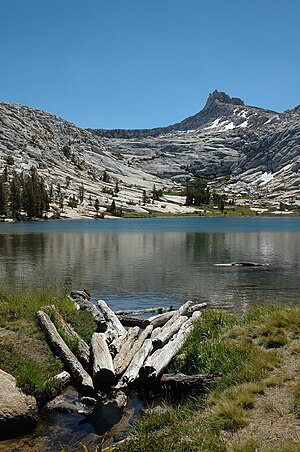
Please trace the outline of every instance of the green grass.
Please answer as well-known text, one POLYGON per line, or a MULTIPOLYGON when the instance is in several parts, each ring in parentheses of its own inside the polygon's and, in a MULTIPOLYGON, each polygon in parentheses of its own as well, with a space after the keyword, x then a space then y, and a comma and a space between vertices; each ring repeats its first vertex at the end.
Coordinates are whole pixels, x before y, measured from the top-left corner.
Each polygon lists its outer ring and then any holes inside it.
MULTIPOLYGON (((59 310, 67 322, 69 322, 83 339, 89 341, 96 326, 88 313, 76 309, 71 301, 63 294, 57 294, 48 292, 32 293, 28 291, 10 292, 0 289, 0 368, 16 377, 19 385, 26 393, 37 395, 52 384, 49 379, 64 368, 61 361, 53 355, 36 321, 36 312, 43 306, 55 305, 59 310)), ((69 341, 69 345, 76 351, 76 341, 69 341)))

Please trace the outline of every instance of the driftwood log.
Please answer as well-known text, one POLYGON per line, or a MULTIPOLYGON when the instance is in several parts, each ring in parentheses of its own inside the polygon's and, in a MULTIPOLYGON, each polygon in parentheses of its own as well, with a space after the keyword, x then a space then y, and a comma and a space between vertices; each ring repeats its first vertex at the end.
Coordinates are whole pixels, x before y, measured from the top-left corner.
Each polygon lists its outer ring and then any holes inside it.
POLYGON ((155 328, 163 326, 172 316, 174 312, 175 311, 169 311, 162 314, 160 314, 153 316, 148 319, 143 320, 142 327, 144 328, 149 324, 153 325, 154 330, 155 328))
POLYGON ((81 387, 83 391, 89 392, 102 390, 106 392, 113 387, 122 388, 135 383, 139 386, 155 382, 162 385, 168 393, 176 389, 180 396, 184 396, 185 392, 202 391, 207 380, 202 376, 187 376, 181 375, 171 376, 161 376, 183 344, 187 335, 192 329, 196 320, 201 316, 201 310, 206 307, 206 303, 195 304, 191 301, 186 302, 176 311, 168 309, 152 308, 142 310, 118 312, 119 318, 102 299, 97 302, 98 308, 90 302, 89 294, 84 291, 73 293, 72 300, 76 299, 76 303, 81 300, 89 305, 90 312, 96 311, 105 332, 95 332, 92 337, 90 349, 71 326, 67 323, 55 306, 51 307, 57 325, 69 336, 76 339, 79 345, 82 344, 82 353, 85 358, 86 365, 88 365, 90 356, 92 377, 87 373, 62 338, 46 312, 38 311, 37 315, 38 321, 53 349, 58 353, 68 369, 72 377, 81 387), (123 312, 140 314, 141 313, 155 313, 157 314, 147 319, 140 317, 133 318, 123 312), (125 328, 121 320, 128 325, 137 324, 142 326, 129 327, 125 328))
POLYGON ((139 372, 144 362, 151 352, 153 348, 153 344, 151 339, 146 339, 143 344, 133 358, 122 377, 117 386, 117 388, 121 388, 129 385, 133 383, 137 380, 139 376, 139 372))
POLYGON ((96 390, 103 387, 108 388, 114 385, 116 378, 113 366, 112 358, 107 345, 104 333, 94 333, 92 337, 91 344, 91 352, 93 367, 93 379, 96 390))
POLYGON ((191 318, 184 322, 180 329, 166 345, 161 349, 156 350, 152 355, 150 355, 140 370, 139 375, 142 380, 154 381, 162 374, 183 344, 187 335, 192 329, 195 322, 201 315, 200 311, 196 311, 191 318))
POLYGON ((83 340, 69 323, 67 323, 56 307, 52 305, 48 308, 49 307, 42 308, 43 311, 47 313, 48 309, 50 309, 55 316, 55 320, 66 335, 74 339, 78 342, 78 348, 77 353, 78 358, 85 368, 87 369, 89 365, 90 357, 90 350, 88 344, 83 340))
POLYGON ((207 303, 198 303, 200 304, 195 304, 191 306, 188 310, 187 314, 188 316, 192 315, 195 311, 199 311, 206 308, 207 307, 207 303))
POLYGON ((163 374, 160 380, 160 384, 165 394, 173 400, 179 400, 184 397, 189 396, 204 394, 207 390, 211 382, 217 378, 218 376, 214 374, 207 374, 203 375, 199 374, 193 375, 186 375, 182 373, 177 373, 175 374, 163 374))
POLYGON ((137 326, 141 328, 144 328, 150 324, 150 322, 149 320, 142 317, 136 317, 124 315, 118 315, 118 318, 124 327, 133 327, 137 326))
POLYGON ((57 352, 69 370, 72 376, 81 386, 83 391, 90 392, 94 390, 94 387, 92 379, 86 371, 73 353, 66 344, 62 338, 57 331, 55 326, 49 317, 46 313, 42 311, 37 311, 37 318, 38 322, 45 334, 51 347, 57 352))
MULTIPOLYGON (((178 309, 179 310, 174 311, 172 315, 169 319, 164 325, 163 328, 164 328, 167 329, 172 326, 172 325, 180 316, 184 316, 187 315, 188 311, 190 308, 194 303, 192 301, 188 301, 183 305, 178 309)), ((155 328, 152 334, 151 339, 154 341, 157 336, 161 333, 162 329, 162 328, 158 327, 159 328, 155 328)))
POLYGON ((152 313, 157 314, 161 314, 165 312, 168 312, 173 310, 173 306, 168 307, 170 308, 159 307, 155 308, 149 308, 130 310, 123 310, 115 311, 116 316, 117 315, 128 315, 147 314, 152 313))
POLYGON ((188 317, 183 315, 178 318, 171 324, 167 326, 167 323, 163 326, 153 340, 153 347, 155 350, 163 347, 174 335, 174 334, 178 332, 181 327, 188 319, 188 317))
POLYGON ((126 335, 126 331, 124 327, 121 323, 117 316, 109 307, 104 300, 98 300, 97 305, 99 309, 105 320, 107 328, 105 333, 106 335, 106 339, 109 343, 114 341, 121 337, 126 335))
POLYGON ((122 344, 121 344, 119 352, 116 355, 113 360, 113 365, 116 370, 117 373, 119 373, 119 368, 122 368, 122 364, 124 359, 124 357, 133 346, 140 333, 140 328, 138 327, 133 327, 133 328, 128 329, 126 337, 124 339, 122 344))
POLYGON ((226 263, 214 264, 214 266, 221 267, 263 267, 271 265, 268 263, 264 263, 248 262, 234 262, 232 263, 226 263))
POLYGON ((131 362, 134 357, 138 352, 143 345, 145 341, 151 334, 153 329, 153 325, 149 325, 143 330, 142 330, 140 334, 131 348, 131 349, 127 351, 122 360, 118 363, 118 367, 115 367, 115 370, 116 374, 120 375, 124 372, 131 362))

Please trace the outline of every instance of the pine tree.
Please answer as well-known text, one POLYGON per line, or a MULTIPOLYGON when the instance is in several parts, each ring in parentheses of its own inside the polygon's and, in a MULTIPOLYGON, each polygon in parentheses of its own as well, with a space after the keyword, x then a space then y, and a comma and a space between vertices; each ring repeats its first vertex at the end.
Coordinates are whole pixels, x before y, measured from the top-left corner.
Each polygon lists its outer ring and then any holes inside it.
POLYGON ((15 219, 19 219, 21 211, 22 206, 22 202, 21 181, 19 177, 15 172, 13 176, 12 180, 10 184, 10 206, 12 217, 15 219))
POLYGON ((4 176, 1 176, 0 179, 0 215, 6 216, 8 212, 8 191, 7 184, 6 184, 4 176))
POLYGON ((94 204, 94 206, 97 213, 97 217, 98 216, 100 205, 99 199, 97 197, 94 204))
POLYGON ((80 203, 82 203, 84 199, 84 186, 82 182, 79 188, 79 199, 80 203))

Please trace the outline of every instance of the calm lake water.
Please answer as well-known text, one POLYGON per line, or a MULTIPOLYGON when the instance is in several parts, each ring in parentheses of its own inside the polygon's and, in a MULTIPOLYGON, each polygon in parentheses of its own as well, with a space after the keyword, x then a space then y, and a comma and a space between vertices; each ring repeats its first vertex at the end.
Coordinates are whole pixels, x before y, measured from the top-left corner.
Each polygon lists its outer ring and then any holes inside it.
POLYGON ((10 287, 57 288, 87 289, 95 300, 99 298, 106 300, 113 309, 134 308, 149 306, 178 306, 188 299, 206 301, 212 307, 225 308, 239 313, 244 311, 252 302, 299 302, 300 284, 300 218, 166 218, 115 220, 80 220, 21 223, 0 223, 0 284, 10 287), (251 261, 271 264, 267 267, 255 268, 232 268, 214 267, 215 263, 228 263, 238 261, 251 261))

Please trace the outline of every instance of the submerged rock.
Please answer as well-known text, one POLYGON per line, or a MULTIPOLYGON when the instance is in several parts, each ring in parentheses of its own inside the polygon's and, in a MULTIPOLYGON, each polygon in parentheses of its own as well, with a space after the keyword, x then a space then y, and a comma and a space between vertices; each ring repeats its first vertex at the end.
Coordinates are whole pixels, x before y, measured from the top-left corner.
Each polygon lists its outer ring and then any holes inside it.
POLYGON ((12 376, 0 369, 0 439, 4 439, 18 436, 25 433, 33 428, 37 422, 38 410, 36 401, 34 397, 25 395, 17 386, 16 379, 12 376))

